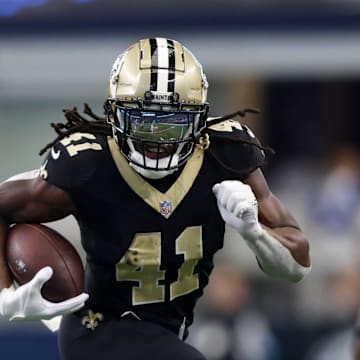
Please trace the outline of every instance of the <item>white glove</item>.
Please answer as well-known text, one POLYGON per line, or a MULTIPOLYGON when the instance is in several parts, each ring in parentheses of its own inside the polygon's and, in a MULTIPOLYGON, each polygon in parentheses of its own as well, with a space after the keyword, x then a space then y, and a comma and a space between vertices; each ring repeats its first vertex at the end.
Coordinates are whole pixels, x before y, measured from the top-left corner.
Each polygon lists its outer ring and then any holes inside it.
POLYGON ((258 207, 256 198, 250 187, 240 181, 232 180, 227 180, 214 185, 212 189, 217 199, 217 202, 220 213, 225 223, 237 230, 245 239, 251 239, 258 238, 264 231, 260 225, 258 219, 258 207))
POLYGON ((38 271, 31 281, 17 288, 13 284, 11 287, 3 289, 0 293, 0 315, 9 317, 10 320, 17 319, 31 320, 50 319, 58 315, 62 315, 76 311, 83 307, 89 296, 88 294, 84 293, 64 301, 56 303, 44 299, 41 294, 41 290, 44 284, 52 277, 53 273, 52 267, 47 266, 38 271))

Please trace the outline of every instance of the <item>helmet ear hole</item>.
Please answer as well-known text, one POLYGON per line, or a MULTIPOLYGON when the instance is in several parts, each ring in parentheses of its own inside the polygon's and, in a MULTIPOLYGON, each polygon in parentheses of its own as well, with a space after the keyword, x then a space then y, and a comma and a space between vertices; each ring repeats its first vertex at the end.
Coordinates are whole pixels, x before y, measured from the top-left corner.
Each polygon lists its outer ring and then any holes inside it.
POLYGON ((146 91, 144 94, 144 103, 149 104, 151 103, 153 97, 151 93, 151 91, 146 91))

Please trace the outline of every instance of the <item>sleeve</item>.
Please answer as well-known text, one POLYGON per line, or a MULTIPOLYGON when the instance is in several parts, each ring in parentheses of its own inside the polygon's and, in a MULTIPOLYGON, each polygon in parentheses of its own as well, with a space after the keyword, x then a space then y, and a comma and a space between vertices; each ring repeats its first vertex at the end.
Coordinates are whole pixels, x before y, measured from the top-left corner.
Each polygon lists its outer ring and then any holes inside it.
POLYGON ((75 133, 63 139, 55 144, 48 152, 43 163, 40 168, 40 176, 49 183, 62 189, 67 192, 71 192, 85 184, 95 171, 97 158, 94 153, 103 149, 101 143, 97 141, 95 135, 89 134, 75 133), (89 139, 93 140, 90 143, 89 139))
POLYGON ((238 121, 231 120, 227 120, 209 128, 210 144, 210 149, 213 156, 225 169, 232 171, 235 173, 240 173, 244 175, 248 174, 257 168, 264 166, 267 162, 267 158, 264 149, 252 131, 245 125, 240 124, 238 121))

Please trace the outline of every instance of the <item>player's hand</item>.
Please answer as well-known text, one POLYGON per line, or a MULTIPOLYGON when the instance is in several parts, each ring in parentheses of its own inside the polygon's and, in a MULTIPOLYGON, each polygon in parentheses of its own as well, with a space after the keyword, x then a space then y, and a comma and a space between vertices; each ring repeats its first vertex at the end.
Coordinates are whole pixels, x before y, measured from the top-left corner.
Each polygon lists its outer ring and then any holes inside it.
POLYGON ((245 184, 240 181, 232 180, 227 180, 214 185, 212 189, 217 199, 217 203, 221 216, 225 222, 236 230, 246 239, 254 239, 261 235, 264 231, 260 225, 258 219, 258 206, 256 198, 250 186, 245 184))
POLYGON ((38 271, 31 281, 16 288, 13 284, 11 287, 4 289, 0 292, 0 314, 10 318, 10 320, 17 319, 37 320, 42 319, 50 319, 58 315, 62 315, 76 311, 83 307, 89 296, 88 294, 84 293, 64 301, 56 303, 48 301, 42 297, 41 290, 44 284, 52 277, 53 273, 52 267, 47 266, 38 271))

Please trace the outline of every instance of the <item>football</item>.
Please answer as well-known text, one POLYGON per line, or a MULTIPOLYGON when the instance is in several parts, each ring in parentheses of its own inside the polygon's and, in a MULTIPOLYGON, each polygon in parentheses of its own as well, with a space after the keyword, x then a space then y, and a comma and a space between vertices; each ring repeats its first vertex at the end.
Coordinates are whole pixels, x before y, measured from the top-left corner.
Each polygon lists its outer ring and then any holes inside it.
POLYGON ((59 302, 78 295, 83 292, 84 282, 84 269, 82 261, 78 253, 74 247, 66 238, 56 231, 44 225, 38 224, 17 224, 12 227, 9 232, 7 241, 6 254, 9 268, 15 281, 21 285, 31 280, 36 273, 42 268, 46 266, 51 266, 54 272, 50 280, 45 283, 42 289, 42 293, 43 297, 52 302, 59 302))

